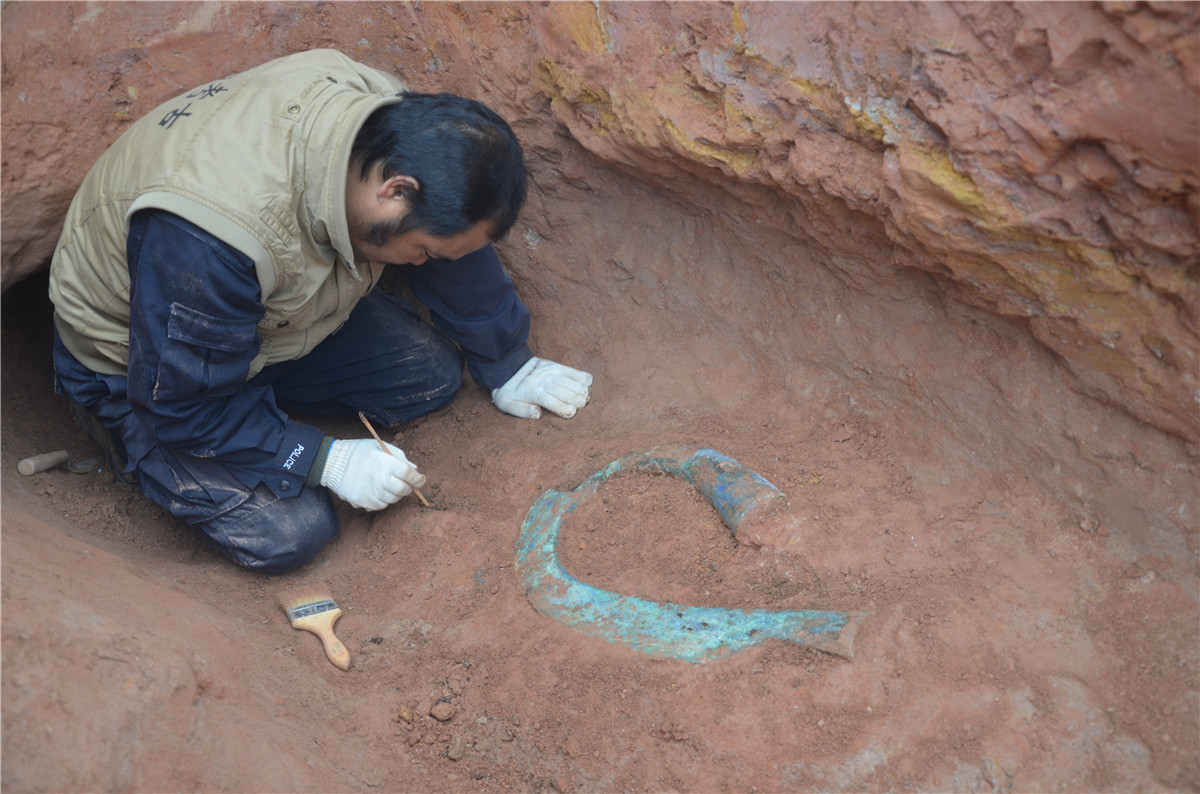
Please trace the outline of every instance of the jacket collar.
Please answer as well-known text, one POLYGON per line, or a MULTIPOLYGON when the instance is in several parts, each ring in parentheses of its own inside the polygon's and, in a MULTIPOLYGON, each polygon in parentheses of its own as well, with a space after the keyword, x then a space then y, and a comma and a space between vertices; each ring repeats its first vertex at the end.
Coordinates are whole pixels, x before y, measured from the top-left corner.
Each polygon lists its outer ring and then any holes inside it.
POLYGON ((401 97, 362 93, 354 90, 343 90, 332 98, 321 111, 322 116, 328 114, 338 120, 332 126, 318 125, 321 129, 331 130, 327 136, 309 138, 306 149, 306 208, 313 221, 313 234, 317 241, 331 246, 356 280, 361 280, 351 245, 345 202, 347 178, 358 178, 350 173, 350 157, 355 138, 369 115, 380 107, 401 102, 401 97))

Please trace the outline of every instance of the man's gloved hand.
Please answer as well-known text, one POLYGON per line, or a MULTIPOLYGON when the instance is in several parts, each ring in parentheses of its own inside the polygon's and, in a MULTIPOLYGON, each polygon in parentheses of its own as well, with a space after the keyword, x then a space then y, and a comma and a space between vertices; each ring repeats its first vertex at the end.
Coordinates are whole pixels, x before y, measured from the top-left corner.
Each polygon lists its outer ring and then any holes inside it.
POLYGON ((394 503, 417 488, 422 488, 427 480, 406 457, 403 451, 390 444, 386 445, 391 454, 385 453, 374 439, 335 440, 330 447, 320 479, 320 484, 327 487, 351 505, 369 510, 380 510, 394 503))
POLYGON ((592 375, 545 359, 533 357, 502 386, 492 391, 492 400, 499 409, 513 416, 535 419, 541 416, 542 407, 564 418, 570 418, 588 402, 592 375))

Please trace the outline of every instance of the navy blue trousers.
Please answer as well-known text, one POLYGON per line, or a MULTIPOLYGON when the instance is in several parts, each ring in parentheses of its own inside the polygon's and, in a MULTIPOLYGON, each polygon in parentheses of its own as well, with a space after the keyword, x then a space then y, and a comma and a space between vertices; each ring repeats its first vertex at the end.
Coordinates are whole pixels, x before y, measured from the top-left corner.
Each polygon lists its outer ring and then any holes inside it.
MULTIPOLYGON (((268 366, 249 382, 252 387, 268 387, 279 408, 289 412, 316 415, 352 415, 361 410, 381 427, 394 427, 450 403, 462 384, 463 358, 457 346, 436 328, 420 319, 410 303, 376 288, 361 301, 343 327, 303 358, 268 366)), ((330 493, 323 487, 303 487, 298 495, 279 498, 263 485, 248 489, 216 459, 184 455, 162 445, 152 445, 150 453, 135 461, 133 473, 148 497, 183 521, 203 532, 225 555, 240 565, 266 572, 285 572, 305 565, 338 534, 338 523, 330 493)), ((125 376, 95 374, 75 360, 55 336, 56 381, 60 391, 90 414, 111 434, 115 453, 124 459, 126 447, 145 448, 147 430, 134 415, 127 396, 125 376)))

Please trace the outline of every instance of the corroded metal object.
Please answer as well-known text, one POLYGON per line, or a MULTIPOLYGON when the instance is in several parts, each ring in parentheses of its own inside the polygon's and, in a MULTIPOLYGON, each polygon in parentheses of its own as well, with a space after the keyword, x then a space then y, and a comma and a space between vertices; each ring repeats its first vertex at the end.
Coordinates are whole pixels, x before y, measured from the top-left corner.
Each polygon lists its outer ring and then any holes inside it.
POLYGON ((566 572, 558 560, 557 543, 563 518, 610 477, 622 471, 658 471, 685 478, 710 500, 735 538, 743 521, 754 511, 779 506, 787 501, 782 493, 762 477, 728 457, 708 448, 642 452, 615 461, 569 492, 547 491, 534 503, 523 525, 515 565, 533 606, 543 614, 591 636, 626 645, 650 656, 700 662, 721 658, 772 638, 809 646, 850 659, 853 637, 863 613, 803 610, 799 611, 741 610, 662 603, 616 593, 581 582, 566 572))

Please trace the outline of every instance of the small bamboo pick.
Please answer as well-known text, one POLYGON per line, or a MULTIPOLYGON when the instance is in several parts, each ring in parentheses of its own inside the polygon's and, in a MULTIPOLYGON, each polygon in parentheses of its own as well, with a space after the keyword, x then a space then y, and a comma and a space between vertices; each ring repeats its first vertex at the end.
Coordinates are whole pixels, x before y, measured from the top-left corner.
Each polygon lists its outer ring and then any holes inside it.
MULTIPOLYGON (((388 449, 363 412, 359 410, 358 416, 367 429, 379 444, 382 450, 391 455, 388 449)), ((425 508, 432 508, 431 504, 420 490, 413 488, 413 491, 425 508)))

